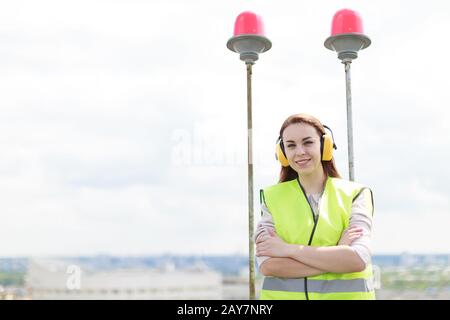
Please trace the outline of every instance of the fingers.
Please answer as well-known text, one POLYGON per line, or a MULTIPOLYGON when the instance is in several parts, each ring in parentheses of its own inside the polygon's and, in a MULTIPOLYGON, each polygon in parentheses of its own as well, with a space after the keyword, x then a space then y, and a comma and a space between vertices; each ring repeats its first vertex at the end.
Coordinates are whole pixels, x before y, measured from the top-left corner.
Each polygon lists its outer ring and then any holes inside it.
POLYGON ((265 250, 266 249, 260 246, 256 246, 256 256, 264 256, 265 250))
POLYGON ((273 237, 269 231, 264 231, 264 233, 259 236, 255 244, 256 244, 256 256, 262 256, 266 255, 266 251, 269 246, 268 240, 269 242, 273 237))
POLYGON ((363 230, 355 230, 347 233, 344 238, 344 242, 346 238, 348 242, 348 244, 350 244, 354 241, 361 237, 363 234, 363 230))
POLYGON ((363 229, 361 228, 359 229, 355 229, 347 231, 347 234, 354 234, 363 233, 363 229))
POLYGON ((276 234, 273 228, 268 228, 268 232, 270 236, 275 236, 276 234))
POLYGON ((353 225, 354 226, 350 226, 344 231, 348 232, 361 231, 363 231, 362 227, 357 226, 353 225))
POLYGON ((255 244, 259 244, 264 241, 267 237, 265 234, 263 234, 259 236, 256 241, 255 244))
POLYGON ((352 241, 353 241, 361 237, 362 235, 362 233, 356 233, 358 234, 353 234, 348 237, 349 240, 352 241))
POLYGON ((269 235, 266 235, 259 237, 258 241, 254 244, 259 245, 260 245, 264 242, 268 240, 270 237, 269 235))
POLYGON ((272 237, 276 236, 276 234, 273 228, 267 228, 258 236, 255 242, 257 244, 258 244, 266 240, 270 237, 272 237))
POLYGON ((364 234, 361 232, 356 232, 358 233, 353 233, 348 235, 347 238, 350 242, 351 242, 361 237, 364 234))
POLYGON ((363 230, 361 227, 360 229, 356 229, 349 232, 349 235, 361 235, 363 234, 363 230))
POLYGON ((353 241, 354 241, 361 237, 364 233, 364 232, 363 228, 356 226, 353 225, 344 230, 344 231, 338 244, 341 245, 351 245, 353 241))
POLYGON ((345 234, 349 236, 354 235, 359 235, 359 236, 363 234, 363 228, 355 226, 351 227, 350 227, 344 231, 344 235, 345 234))

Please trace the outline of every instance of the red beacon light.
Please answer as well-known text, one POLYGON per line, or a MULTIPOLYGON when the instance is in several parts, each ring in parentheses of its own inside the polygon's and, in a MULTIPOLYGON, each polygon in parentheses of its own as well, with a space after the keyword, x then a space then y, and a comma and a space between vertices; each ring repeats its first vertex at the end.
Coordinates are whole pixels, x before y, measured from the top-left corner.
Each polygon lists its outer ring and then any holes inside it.
POLYGON ((246 11, 241 13, 236 19, 234 27, 234 35, 227 41, 227 46, 230 50, 240 54, 240 59, 247 63, 254 64, 259 57, 259 53, 262 53, 270 49, 272 45, 270 40, 264 36, 264 25, 261 17, 250 11, 246 11))
POLYGON ((348 9, 343 9, 336 12, 333 18, 332 25, 331 36, 327 38, 324 44, 325 47, 338 53, 338 58, 344 61, 350 61, 357 58, 358 54, 358 51, 366 48, 372 43, 368 36, 364 35, 362 20, 359 14, 355 11, 348 9))

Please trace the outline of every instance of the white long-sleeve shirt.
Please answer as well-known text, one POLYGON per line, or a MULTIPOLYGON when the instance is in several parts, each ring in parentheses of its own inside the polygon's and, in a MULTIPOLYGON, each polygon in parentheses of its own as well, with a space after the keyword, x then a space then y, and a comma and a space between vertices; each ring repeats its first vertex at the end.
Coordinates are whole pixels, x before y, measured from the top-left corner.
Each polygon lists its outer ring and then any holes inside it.
MULTIPOLYGON (((349 226, 356 226, 362 228, 363 232, 362 236, 355 240, 349 246, 356 252, 366 265, 370 262, 371 256, 371 245, 372 223, 372 212, 373 208, 372 201, 372 195, 369 189, 365 189, 354 199, 352 206, 352 210, 350 218, 349 226)), ((254 238, 255 243, 259 236, 266 232, 268 228, 274 228, 273 218, 266 205, 262 202, 261 207, 262 215, 257 227, 254 238)), ((318 205, 322 194, 306 194, 316 217, 318 213, 318 205)), ((263 262, 270 258, 267 256, 260 256, 255 258, 260 269, 263 262)))

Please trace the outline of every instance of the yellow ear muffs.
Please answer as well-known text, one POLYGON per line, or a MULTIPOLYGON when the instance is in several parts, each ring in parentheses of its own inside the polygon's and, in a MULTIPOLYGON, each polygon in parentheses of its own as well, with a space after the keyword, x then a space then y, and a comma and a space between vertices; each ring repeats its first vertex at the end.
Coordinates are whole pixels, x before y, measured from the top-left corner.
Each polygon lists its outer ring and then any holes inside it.
POLYGON ((281 145, 282 143, 281 139, 279 139, 276 145, 276 149, 275 154, 276 158, 284 168, 289 166, 289 163, 286 157, 283 149, 281 145))
POLYGON ((333 140, 331 135, 327 134, 324 134, 322 137, 322 161, 330 161, 332 160, 334 144, 333 140))
MULTIPOLYGON (((331 135, 326 133, 322 136, 321 141, 321 147, 322 161, 331 161, 333 157, 333 149, 338 149, 334 141, 332 132, 330 128, 324 125, 324 127, 331 131, 331 135)), ((276 146, 275 154, 276 158, 280 163, 284 167, 288 167, 289 163, 285 154, 281 138, 280 136, 277 141, 276 146)))

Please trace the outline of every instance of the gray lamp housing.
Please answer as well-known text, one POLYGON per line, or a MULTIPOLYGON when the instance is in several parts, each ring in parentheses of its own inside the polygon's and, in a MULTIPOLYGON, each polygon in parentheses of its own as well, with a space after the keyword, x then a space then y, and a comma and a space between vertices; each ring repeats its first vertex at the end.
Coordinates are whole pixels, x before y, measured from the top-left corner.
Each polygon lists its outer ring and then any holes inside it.
POLYGON ((342 60, 352 60, 358 58, 358 51, 367 48, 371 44, 371 40, 365 34, 352 33, 342 34, 331 36, 327 38, 324 44, 325 47, 338 53, 338 58, 342 60))
POLYGON ((245 62, 253 64, 257 61, 259 57, 259 53, 262 53, 270 49, 272 45, 270 40, 264 36, 254 35, 248 34, 250 35, 243 35, 235 36, 229 39, 227 43, 227 47, 232 51, 236 52, 240 54, 240 59, 245 62))

